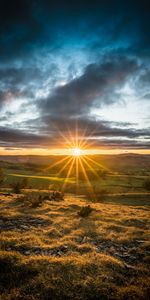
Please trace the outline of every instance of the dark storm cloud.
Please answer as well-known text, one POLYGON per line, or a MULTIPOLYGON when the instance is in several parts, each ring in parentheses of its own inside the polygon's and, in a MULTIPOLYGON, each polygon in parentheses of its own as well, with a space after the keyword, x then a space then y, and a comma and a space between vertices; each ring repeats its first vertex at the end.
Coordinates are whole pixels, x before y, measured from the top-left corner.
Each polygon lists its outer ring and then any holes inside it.
MULTIPOLYGON (((88 145, 96 146, 100 146, 107 145, 113 148, 127 146, 131 147, 135 147, 139 146, 139 148, 143 149, 148 147, 150 143, 150 129, 140 130, 136 130, 131 128, 127 129, 120 129, 113 127, 112 128, 107 125, 100 122, 96 122, 93 120, 81 120, 78 123, 78 129, 79 139, 81 139, 84 131, 84 140, 87 141, 88 145), (143 141, 142 142, 135 139, 142 137, 143 141), (86 127, 87 130, 85 130, 85 123, 86 127), (122 138, 119 140, 118 138, 122 138)), ((24 147, 28 148, 37 147, 54 147, 63 145, 67 142, 64 137, 69 138, 68 123, 66 124, 64 119, 64 123, 60 124, 63 126, 63 130, 61 133, 58 129, 60 128, 54 126, 49 134, 44 135, 40 134, 27 133, 27 132, 16 129, 6 128, 0 127, 0 134, 1 138, 0 142, 0 146, 9 147, 24 147)), ((69 130, 74 133, 74 123, 72 120, 69 124, 69 130)))
POLYGON ((149 150, 150 146, 150 142, 142 142, 135 140, 131 140, 125 139, 122 141, 117 142, 119 141, 114 139, 110 140, 106 139, 96 140, 96 139, 92 141, 92 144, 93 148, 99 146, 100 148, 107 147, 113 149, 117 148, 122 149, 139 149, 143 150, 145 149, 149 150))
POLYGON ((1 139, 0 140, 0 144, 1 146, 26 147, 31 147, 36 146, 38 147, 43 144, 45 145, 46 143, 48 146, 48 138, 44 137, 44 136, 28 133, 27 132, 16 129, 6 128, 0 127, 0 135, 1 139))
MULTIPOLYGON (((43 120, 39 119, 33 120, 32 124, 35 131, 40 128, 35 126, 38 123, 42 124, 41 126, 40 135, 44 134, 43 135, 49 139, 53 139, 57 140, 62 139, 63 144, 65 141, 65 137, 69 137, 70 133, 75 136, 77 130, 79 138, 80 136, 81 138, 84 134, 84 138, 87 139, 91 138, 97 140, 102 137, 111 138, 116 137, 134 139, 142 137, 146 139, 150 139, 150 128, 141 129, 137 129, 133 128, 134 123, 116 122, 108 122, 101 120, 96 120, 92 118, 86 116, 82 116, 78 118, 74 118, 66 119, 66 116, 60 115, 56 116, 52 116, 51 118, 45 116, 44 123, 43 125, 43 120)), ((120 142, 118 139, 118 145, 120 142)))
POLYGON ((67 84, 63 86, 56 88, 53 92, 46 100, 44 99, 41 100, 40 104, 42 111, 50 116, 55 115, 62 114, 70 117, 84 113, 88 111, 94 104, 99 107, 104 104, 106 105, 111 104, 116 101, 118 101, 117 97, 114 97, 115 89, 120 87, 128 77, 132 75, 134 71, 136 71, 138 67, 137 62, 134 60, 128 59, 124 57, 118 57, 117 60, 114 56, 114 61, 110 60, 100 64, 97 63, 88 65, 85 69, 83 74, 79 77, 72 80, 67 84))

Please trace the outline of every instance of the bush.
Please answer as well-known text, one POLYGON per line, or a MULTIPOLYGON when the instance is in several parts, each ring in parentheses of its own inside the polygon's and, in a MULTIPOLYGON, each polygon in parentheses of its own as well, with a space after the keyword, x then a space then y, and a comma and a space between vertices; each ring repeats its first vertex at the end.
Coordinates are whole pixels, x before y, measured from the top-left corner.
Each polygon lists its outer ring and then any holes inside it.
POLYGON ((22 187, 20 182, 14 182, 11 184, 12 190, 12 192, 16 194, 20 194, 21 193, 21 189, 22 187))
POLYGON ((143 185, 143 186, 146 190, 150 191, 150 179, 148 179, 146 180, 145 181, 143 185))
POLYGON ((43 202, 42 197, 40 194, 37 198, 32 199, 31 203, 31 207, 34 208, 36 208, 42 205, 42 200, 43 202))
POLYGON ((28 179, 26 178, 25 177, 22 181, 14 182, 11 184, 12 189, 14 193, 18 194, 21 193, 21 189, 23 189, 27 187, 28 183, 28 179))
POLYGON ((42 193, 36 192, 32 191, 34 192, 26 193, 24 196, 20 197, 20 201, 29 206, 33 208, 35 208, 41 206, 43 202, 47 200, 50 201, 59 201, 63 199, 63 194, 60 192, 55 192, 57 191, 50 193, 42 193))
POLYGON ((64 194, 61 192, 57 191, 53 191, 50 197, 50 200, 59 201, 60 200, 64 200, 64 194))
POLYGON ((20 200, 25 203, 29 206, 33 208, 37 208, 37 207, 41 206, 42 202, 43 202, 43 198, 42 195, 37 192, 31 192, 33 193, 28 193, 22 198, 20 200))
POLYGON ((82 207, 78 213, 79 216, 81 217, 85 217, 89 216, 89 215, 92 211, 93 210, 89 204, 88 206, 86 206, 82 207))
POLYGON ((58 191, 54 191, 50 193, 43 193, 42 198, 44 200, 55 201, 59 201, 64 200, 64 194, 62 192, 58 191))

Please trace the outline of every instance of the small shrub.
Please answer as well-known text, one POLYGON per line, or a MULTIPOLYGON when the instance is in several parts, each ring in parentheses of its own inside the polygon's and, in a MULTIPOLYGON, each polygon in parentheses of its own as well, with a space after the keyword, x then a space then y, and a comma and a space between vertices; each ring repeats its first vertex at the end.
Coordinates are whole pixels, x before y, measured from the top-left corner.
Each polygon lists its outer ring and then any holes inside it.
POLYGON ((86 206, 82 207, 78 213, 79 216, 81 217, 85 217, 89 216, 89 215, 92 211, 93 210, 89 204, 88 206, 86 206))
POLYGON ((12 192, 16 194, 20 194, 21 192, 21 183, 19 182, 14 182, 11 184, 12 190, 12 192))
POLYGON ((42 198, 43 200, 54 201, 59 201, 64 200, 64 194, 62 192, 58 191, 54 191, 50 193, 44 193, 42 194, 42 198))
POLYGON ((28 193, 26 196, 25 194, 24 201, 28 203, 30 207, 35 208, 39 207, 39 205, 40 207, 43 201, 43 199, 42 195, 36 192, 31 192, 33 193, 28 193))
POLYGON ((147 189, 145 190, 150 191, 150 179, 146 179, 143 184, 144 189, 147 189))
POLYGON ((40 194, 37 198, 32 200, 31 206, 32 208, 36 208, 42 205, 42 200, 43 202, 42 197, 40 194))
POLYGON ((51 200, 51 198, 48 194, 43 196, 43 200, 51 200))
POLYGON ((55 192, 57 191, 50 193, 44 193, 34 192, 26 193, 22 198, 21 196, 20 201, 24 203, 24 204, 33 208, 35 208, 41 206, 43 202, 47 200, 50 201, 59 201, 63 199, 63 194, 60 192, 55 192))
POLYGON ((15 194, 18 194, 22 192, 20 191, 28 186, 28 179, 26 178, 25 177, 22 181, 14 182, 11 184, 12 189, 15 194))
POLYGON ((50 198, 52 200, 57 201, 61 200, 59 201, 64 200, 64 194, 61 192, 57 191, 53 191, 50 198))

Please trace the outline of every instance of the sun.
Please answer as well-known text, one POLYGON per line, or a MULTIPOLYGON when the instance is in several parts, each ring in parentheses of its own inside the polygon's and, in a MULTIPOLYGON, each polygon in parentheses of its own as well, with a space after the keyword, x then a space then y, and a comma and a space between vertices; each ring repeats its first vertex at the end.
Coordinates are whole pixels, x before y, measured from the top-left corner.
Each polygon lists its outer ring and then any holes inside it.
POLYGON ((73 156, 74 156, 78 157, 82 155, 82 150, 79 148, 73 148, 73 156))

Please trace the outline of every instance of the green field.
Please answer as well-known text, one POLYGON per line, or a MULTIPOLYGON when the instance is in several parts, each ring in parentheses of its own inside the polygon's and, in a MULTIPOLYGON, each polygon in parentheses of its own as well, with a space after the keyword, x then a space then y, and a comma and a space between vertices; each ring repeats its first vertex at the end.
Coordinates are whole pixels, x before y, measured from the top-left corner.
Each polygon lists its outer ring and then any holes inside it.
MULTIPOLYGON (((8 173, 7 175, 9 178, 9 176, 13 178, 14 177, 18 177, 32 179, 37 179, 37 183, 38 185, 39 180, 45 181, 44 180, 52 182, 56 181, 60 181, 61 182, 65 180, 68 182, 66 183, 73 183, 76 181, 72 179, 69 179, 71 178, 65 179, 60 177, 48 176, 32 175, 22 174, 12 173, 8 173)), ((9 182, 9 179, 8 180, 9 182)))
MULTIPOLYGON (((51 165, 46 165, 44 166, 39 164, 35 165, 31 165, 20 163, 15 164, 13 163, 7 163, 7 165, 2 165, 5 178, 2 186, 7 188, 11 187, 12 182, 20 182, 24 178, 28 178, 28 187, 32 188, 45 189, 52 188, 56 189, 61 190, 65 183, 65 192, 70 192, 76 194, 83 194, 87 195, 91 194, 93 196, 100 197, 100 195, 117 194, 134 194, 135 196, 142 193, 146 195, 149 191, 145 189, 144 184, 145 180, 149 179, 149 166, 147 162, 147 155, 144 166, 143 156, 141 160, 142 164, 142 167, 140 163, 138 166, 136 160, 140 158, 135 156, 134 161, 134 165, 132 172, 128 170, 128 166, 129 168, 133 159, 131 156, 131 163, 127 158, 126 165, 126 170, 124 167, 125 161, 125 157, 117 163, 119 157, 113 158, 111 162, 106 161, 104 166, 104 162, 98 161, 98 164, 101 163, 100 165, 95 164, 91 164, 92 170, 85 164, 85 170, 88 178, 88 182, 80 170, 78 179, 77 179, 74 168, 68 178, 67 176, 68 168, 59 174, 60 170, 63 166, 60 164, 56 165, 56 167, 51 167, 51 165)), ((55 163, 59 162, 59 158, 55 159, 55 163)), ((52 166, 54 162, 52 160, 52 166)))

